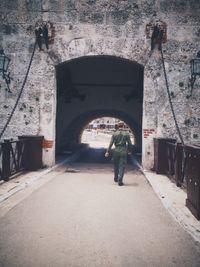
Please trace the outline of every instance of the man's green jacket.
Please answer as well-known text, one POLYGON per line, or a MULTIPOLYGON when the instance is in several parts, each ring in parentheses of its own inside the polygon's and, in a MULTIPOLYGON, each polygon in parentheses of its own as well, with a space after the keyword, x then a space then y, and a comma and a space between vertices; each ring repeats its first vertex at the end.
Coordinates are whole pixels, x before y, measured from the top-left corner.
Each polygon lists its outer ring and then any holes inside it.
POLYGON ((123 130, 117 130, 112 136, 107 152, 108 152, 109 154, 112 147, 114 143, 115 147, 115 152, 130 153, 131 153, 132 145, 130 138, 130 136, 128 132, 123 130))

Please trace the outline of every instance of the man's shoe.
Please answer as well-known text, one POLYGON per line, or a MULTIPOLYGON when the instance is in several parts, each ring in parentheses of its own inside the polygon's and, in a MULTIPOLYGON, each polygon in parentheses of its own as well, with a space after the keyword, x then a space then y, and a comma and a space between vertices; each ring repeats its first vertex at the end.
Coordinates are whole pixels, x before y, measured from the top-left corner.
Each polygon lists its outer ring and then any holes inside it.
POLYGON ((118 182, 119 187, 120 186, 123 186, 125 184, 122 182, 118 182))
POLYGON ((118 179, 114 177, 114 182, 118 182, 118 179))

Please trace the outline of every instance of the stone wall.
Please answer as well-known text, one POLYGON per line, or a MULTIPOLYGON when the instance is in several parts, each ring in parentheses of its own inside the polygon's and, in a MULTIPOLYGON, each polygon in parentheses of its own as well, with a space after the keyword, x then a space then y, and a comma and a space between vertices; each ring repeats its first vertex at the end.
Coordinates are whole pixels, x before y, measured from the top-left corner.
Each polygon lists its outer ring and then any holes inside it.
MULTIPOLYGON (((34 45, 34 35, 35 23, 40 20, 50 21, 54 27, 55 31, 54 43, 50 45, 50 49, 39 52, 37 49, 25 88, 16 111, 3 137, 15 137, 22 134, 43 134, 47 140, 55 140, 56 96, 56 89, 55 66, 60 63, 70 59, 88 55, 111 55, 137 61, 145 67, 144 80, 143 127, 145 133, 149 129, 153 129, 152 133, 147 135, 143 139, 143 164, 145 168, 151 168, 153 163, 153 137, 177 137, 173 119, 168 100, 162 68, 160 53, 155 50, 150 58, 150 40, 145 37, 145 26, 153 19, 158 18, 167 23, 167 43, 163 45, 164 56, 166 61, 166 67, 171 95, 180 128, 186 142, 200 141, 200 115, 199 106, 200 98, 199 89, 200 83, 197 79, 192 97, 187 97, 190 91, 189 78, 190 74, 189 63, 199 49, 200 35, 200 2, 196 0, 119 0, 112 1, 103 0, 8 0, 0 0, 0 44, 11 59, 10 73, 13 78, 11 85, 12 95, 4 90, 5 84, 1 79, 0 106, 0 126, 3 127, 15 102, 24 78, 34 45)), ((51 166, 54 162, 54 147, 44 151, 44 163, 51 166)))

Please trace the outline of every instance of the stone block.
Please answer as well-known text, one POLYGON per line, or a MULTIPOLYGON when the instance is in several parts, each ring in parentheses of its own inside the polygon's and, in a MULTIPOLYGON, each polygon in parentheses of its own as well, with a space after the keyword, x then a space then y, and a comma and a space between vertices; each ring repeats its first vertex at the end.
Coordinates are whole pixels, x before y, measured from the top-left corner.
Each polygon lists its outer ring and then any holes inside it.
POLYGON ((19 7, 18 2, 18 0, 1 0, 0 3, 0 10, 2 11, 6 10, 4 11, 9 10, 18 10, 18 5, 19 7))
POLYGON ((106 23, 109 24, 118 25, 122 25, 126 23, 129 19, 130 11, 120 10, 122 11, 117 11, 107 12, 106 17, 106 23))
POLYGON ((139 8, 139 5, 141 1, 138 0, 133 2, 129 0, 117 0, 113 1, 103 0, 99 1, 95 0, 89 0, 87 1, 77 1, 76 6, 76 8, 82 12, 85 11, 90 11, 107 12, 123 10, 135 10, 139 8))
POLYGON ((99 6, 96 2, 96 0, 87 0, 85 1, 76 1, 75 5, 76 9, 80 10, 81 14, 82 12, 91 11, 97 11, 98 6, 99 6))
POLYGON ((13 72, 12 70, 13 76, 18 77, 18 76, 20 77, 19 80, 21 80, 21 75, 25 75, 26 69, 28 65, 28 57, 24 55, 20 54, 20 56, 16 57, 12 57, 11 60, 13 61, 11 61, 13 65, 13 72))
POLYGON ((73 39, 69 44, 68 48, 68 52, 71 58, 72 57, 86 54, 84 53, 85 49, 85 39, 83 38, 79 39, 73 39))
POLYGON ((106 25, 102 26, 101 25, 97 25, 96 28, 96 33, 99 35, 101 35, 105 37, 118 38, 122 36, 123 32, 123 27, 106 25))
POLYGON ((64 12, 63 7, 62 1, 49 0, 48 7, 49 7, 48 9, 49 11, 64 12))
POLYGON ((18 12, 14 11, 12 12, 8 12, 7 15, 7 23, 11 23, 15 24, 22 23, 27 23, 32 25, 36 25, 35 24, 37 21, 42 19, 42 13, 40 12, 18 12))
POLYGON ((86 0, 85 2, 89 5, 91 6, 96 4, 97 2, 97 0, 86 0))
MULTIPOLYGON (((177 41, 179 42, 183 42, 192 40, 195 36, 198 31, 199 27, 195 27, 183 25, 180 31, 180 26, 176 26, 168 27, 168 39, 172 39, 177 41)), ((199 38, 200 36, 200 31, 199 33, 199 38)))
POLYGON ((162 16, 163 20, 167 20, 170 22, 167 24, 172 26, 174 25, 182 27, 183 26, 199 26, 200 22, 200 18, 199 14, 195 12, 191 13, 186 12, 178 13, 172 12, 168 14, 166 13, 162 13, 162 16))
POLYGON ((53 104, 47 102, 43 104, 42 110, 45 114, 46 113, 50 114, 52 111, 53 110, 52 105, 53 104))
POLYGON ((196 11, 197 13, 200 8, 200 1, 196 0, 190 0, 189 2, 188 0, 188 5, 190 12, 194 13, 192 12, 196 11))
POLYGON ((4 134, 4 138, 14 138, 16 140, 18 135, 37 135, 39 127, 39 123, 32 124, 27 125, 23 122, 21 122, 21 124, 17 126, 16 126, 13 124, 12 124, 15 119, 18 119, 14 117, 13 117, 11 121, 11 123, 7 128, 4 134))
POLYGON ((129 50, 130 46, 129 47, 130 43, 124 38, 119 38, 121 39, 115 39, 115 42, 113 46, 114 50, 118 52, 126 50, 129 50))
MULTIPOLYGON (((125 37, 130 38, 135 38, 135 37, 140 35, 141 33, 144 34, 144 27, 139 26, 139 24, 137 24, 132 20, 130 21, 128 21, 125 25, 125 29, 124 33, 125 37)), ((139 20, 136 21, 139 22, 139 20)))
POLYGON ((198 1, 196 1, 196 7, 194 3, 194 9, 192 6, 190 2, 191 1, 180 1, 183 3, 181 4, 178 2, 174 1, 173 0, 171 4, 168 4, 168 1, 164 2, 164 6, 166 5, 166 9, 165 7, 162 8, 162 3, 161 6, 161 16, 163 19, 164 20, 168 20, 170 25, 180 25, 180 27, 185 26, 199 26, 200 22, 199 9, 200 2, 198 1))
POLYGON ((17 34, 18 32, 19 27, 16 25, 3 24, 1 25, 0 23, 0 32, 1 32, 6 35, 17 34))
MULTIPOLYGON (((2 24, 7 23, 7 16, 6 12, 0 12, 0 23, 2 24)), ((0 11, 2 11, 1 9, 0 11)))
POLYGON ((96 52, 99 54, 103 54, 104 42, 104 38, 96 38, 95 40, 95 44, 96 52))
POLYGON ((160 3, 160 9, 161 11, 166 13, 170 12, 174 12, 178 14, 179 13, 185 12, 185 11, 187 7, 187 2, 189 1, 177 0, 161 0, 160 3))
POLYGON ((25 5, 27 11, 40 11, 41 13, 42 7, 42 0, 26 0, 25 5))
POLYGON ((7 38, 4 38, 5 41, 6 39, 6 47, 7 53, 16 53, 20 55, 20 54, 22 50, 27 53, 28 53, 28 43, 23 41, 7 41, 7 38))
POLYGON ((157 8, 156 5, 157 5, 156 0, 143 0, 139 2, 139 13, 141 18, 144 17, 142 18, 152 17, 152 16, 157 8))
POLYGON ((48 91, 44 93, 44 100, 47 101, 51 101, 54 96, 54 95, 50 90, 48 93, 48 91))
POLYGON ((104 21, 104 14, 102 13, 95 13, 84 11, 86 12, 81 12, 83 13, 79 14, 79 23, 87 23, 98 24, 102 24, 104 21))
POLYGON ((75 10, 76 8, 76 6, 77 0, 66 0, 68 1, 64 1, 63 4, 63 9, 66 10, 75 10))
POLYGON ((64 12, 51 12, 50 22, 51 21, 53 23, 57 23, 61 24, 62 23, 66 24, 70 23, 72 24, 77 23, 77 19, 78 15, 77 11, 66 11, 64 12))
MULTIPOLYGON (((0 108, 1 113, 0 111, 0 121, 5 123, 7 120, 7 116, 4 112, 6 111, 1 109, 0 108)), ((0 104, 3 105, 3 103, 0 104)))

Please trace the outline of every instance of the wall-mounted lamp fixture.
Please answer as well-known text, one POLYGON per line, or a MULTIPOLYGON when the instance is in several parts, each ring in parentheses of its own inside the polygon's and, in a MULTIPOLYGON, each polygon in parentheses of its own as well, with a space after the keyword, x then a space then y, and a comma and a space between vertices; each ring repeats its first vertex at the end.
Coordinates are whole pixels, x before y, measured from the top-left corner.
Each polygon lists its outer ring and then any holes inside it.
POLYGON ((196 80, 196 77, 199 76, 200 76, 200 50, 197 54, 197 58, 193 59, 190 61, 191 73, 191 81, 190 79, 191 85, 191 92, 190 96, 192 95, 193 87, 194 89, 194 84, 196 80))
POLYGON ((0 52, 0 74, 2 74, 3 79, 6 81, 7 87, 8 92, 11 92, 9 86, 9 85, 11 81, 10 73, 7 73, 10 61, 10 58, 6 56, 3 49, 1 49, 0 52))

